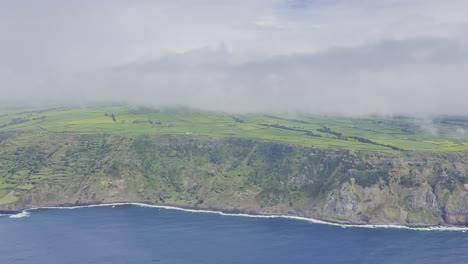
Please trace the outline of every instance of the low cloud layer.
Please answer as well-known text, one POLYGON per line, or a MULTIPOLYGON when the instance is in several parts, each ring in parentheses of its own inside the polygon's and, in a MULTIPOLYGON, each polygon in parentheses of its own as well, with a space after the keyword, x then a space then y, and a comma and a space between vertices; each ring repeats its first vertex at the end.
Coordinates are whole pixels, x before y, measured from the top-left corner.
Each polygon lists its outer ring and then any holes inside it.
POLYGON ((379 1, 259 1, 165 1, 91 1, 69 2, 45 0, 28 2, 20 1, 0 4, 0 74, 2 101, 11 103, 17 101, 35 103, 47 101, 82 103, 101 101, 114 101, 157 106, 182 105, 206 109, 240 112, 280 112, 295 111, 319 113, 357 115, 376 114, 405 114, 420 115, 443 114, 468 115, 468 36, 467 2, 454 0, 448 2, 432 0, 418 1, 389 0, 379 1))

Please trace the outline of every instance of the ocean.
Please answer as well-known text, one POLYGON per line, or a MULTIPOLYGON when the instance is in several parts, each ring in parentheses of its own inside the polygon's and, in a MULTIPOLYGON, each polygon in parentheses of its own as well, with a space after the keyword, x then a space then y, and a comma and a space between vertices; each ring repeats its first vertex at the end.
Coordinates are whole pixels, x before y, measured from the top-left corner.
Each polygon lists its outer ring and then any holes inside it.
POLYGON ((12 216, 0 216, 0 264, 21 263, 67 263, 71 264, 96 263, 172 263, 177 264, 200 263, 209 264, 232 263, 266 263, 270 264, 299 263, 407 263, 415 264, 440 263, 468 263, 468 232, 464 229, 415 230, 388 226, 375 228, 370 225, 366 228, 316 223, 299 219, 254 217, 242 217, 215 213, 175 210, 138 205, 118 205, 114 206, 87 207, 74 209, 39 209, 12 216))

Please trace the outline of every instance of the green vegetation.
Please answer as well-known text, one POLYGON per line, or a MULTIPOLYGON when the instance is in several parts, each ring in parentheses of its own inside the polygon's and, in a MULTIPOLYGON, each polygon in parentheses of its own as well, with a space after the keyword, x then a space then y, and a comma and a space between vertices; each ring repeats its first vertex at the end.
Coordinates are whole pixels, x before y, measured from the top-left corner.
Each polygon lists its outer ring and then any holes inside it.
POLYGON ((124 106, 102 106, 100 107, 37 109, 0 112, 0 209, 15 209, 32 206, 91 203, 119 201, 138 201, 205 208, 216 208, 271 213, 287 213, 339 221, 380 222, 437 223, 443 216, 447 223, 463 223, 464 215, 456 215, 468 210, 468 175, 468 138, 463 132, 468 126, 464 118, 439 118, 431 124, 438 130, 437 136, 425 133, 421 121, 407 118, 354 118, 296 115, 234 114, 176 109, 129 108, 124 106))
POLYGON ((342 148, 352 150, 367 150, 393 153, 403 151, 442 152, 468 151, 468 134, 463 132, 468 129, 468 121, 463 118, 439 118, 429 125, 438 131, 437 135, 432 135, 423 131, 425 126, 421 120, 401 117, 397 118, 354 118, 296 115, 289 114, 279 115, 245 114, 235 115, 217 112, 195 111, 184 109, 172 109, 130 108, 123 106, 105 107, 61 108, 6 112, 0 112, 0 141, 8 135, 21 131, 30 135, 50 132, 87 134, 94 133, 104 133, 138 135, 150 134, 162 135, 166 134, 194 136, 206 136, 216 138, 226 138, 231 137, 281 142, 298 145, 325 148, 342 148))
POLYGON ((2 195, 4 196, 0 198, 0 205, 12 203, 17 201, 18 199, 17 195, 16 197, 13 191, 11 191, 6 194, 2 195))

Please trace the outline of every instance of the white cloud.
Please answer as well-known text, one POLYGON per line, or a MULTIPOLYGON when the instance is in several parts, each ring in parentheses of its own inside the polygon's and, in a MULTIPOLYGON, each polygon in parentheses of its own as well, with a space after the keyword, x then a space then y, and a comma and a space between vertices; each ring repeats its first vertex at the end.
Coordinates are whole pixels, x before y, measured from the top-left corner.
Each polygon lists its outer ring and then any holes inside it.
POLYGON ((196 107, 232 111, 300 111, 353 114, 384 113, 440 114, 468 114, 467 97, 468 33, 468 2, 459 0, 443 1, 434 0, 330 1, 255 0, 249 1, 111 1, 107 0, 69 2, 46 0, 25 2, 16 1, 0 3, 0 69, 1 91, 5 100, 126 100, 130 102, 159 105, 164 104, 184 104, 196 107))

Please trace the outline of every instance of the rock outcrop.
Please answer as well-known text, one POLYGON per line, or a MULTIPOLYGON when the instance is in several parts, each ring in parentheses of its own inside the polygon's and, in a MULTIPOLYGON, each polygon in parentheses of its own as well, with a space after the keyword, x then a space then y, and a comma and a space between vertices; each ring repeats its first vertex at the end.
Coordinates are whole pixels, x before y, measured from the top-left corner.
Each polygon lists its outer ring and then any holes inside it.
POLYGON ((161 204, 168 204, 200 208, 210 208, 276 214, 290 214, 338 222, 363 224, 448 225, 468 225, 468 217, 468 153, 418 153, 404 152, 396 154, 305 147, 243 139, 216 139, 182 136, 171 136, 137 137, 101 135, 57 135, 53 140, 29 149, 24 149, 11 145, 1 151, 1 155, 14 158, 0 160, 0 166, 6 172, 3 181, 12 186, 13 195, 0 204, 0 210, 17 210, 30 207, 126 201, 138 201, 161 204))

